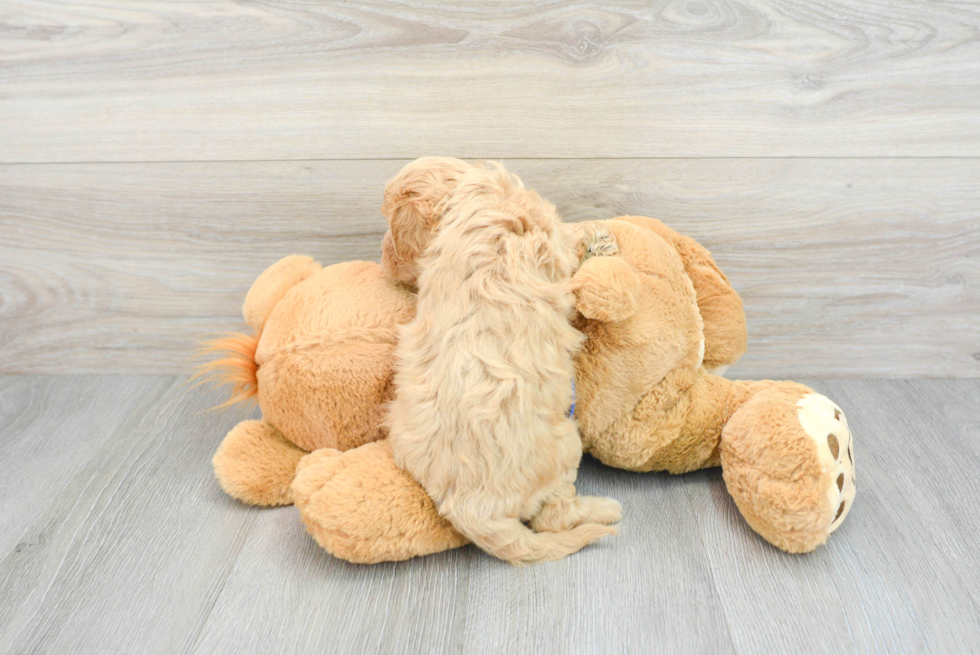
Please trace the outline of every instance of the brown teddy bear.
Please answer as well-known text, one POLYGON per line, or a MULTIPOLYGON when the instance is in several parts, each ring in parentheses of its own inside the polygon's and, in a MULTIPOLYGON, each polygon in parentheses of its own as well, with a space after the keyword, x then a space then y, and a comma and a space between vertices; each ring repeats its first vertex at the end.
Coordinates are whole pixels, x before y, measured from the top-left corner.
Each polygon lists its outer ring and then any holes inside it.
POLYGON ((225 406, 256 396, 264 418, 240 422, 226 435, 213 459, 216 476, 226 493, 249 504, 267 506, 292 504, 291 486, 299 460, 308 453, 322 448, 348 450, 385 437, 380 425, 384 403, 394 397, 391 380, 397 327, 415 315, 415 297, 408 288, 388 278, 377 263, 354 261, 323 268, 310 257, 294 255, 278 261, 259 276, 246 296, 243 311, 245 322, 253 329, 253 335, 235 334, 210 343, 206 352, 224 352, 228 355, 203 367, 199 375, 217 371, 214 377, 235 387, 232 397, 225 406))
MULTIPOLYGON (((745 326, 740 299, 703 247, 651 218, 627 217, 603 222, 618 243, 617 256, 587 258, 574 277, 578 328, 589 337, 576 362, 577 416, 585 450, 608 465, 631 470, 682 472, 721 465, 728 489, 749 524, 771 543, 792 553, 817 548, 844 519, 854 499, 853 452, 845 417, 834 402, 793 382, 733 382, 707 372, 728 367, 745 351, 745 326)), ((246 298, 244 313, 256 336, 234 336, 216 345, 234 354, 210 366, 227 369, 237 385, 234 400, 257 394, 264 420, 242 422, 228 434, 214 457, 215 473, 229 495, 260 506, 295 502, 310 533, 332 554, 356 563, 398 560, 459 546, 466 542, 438 513, 420 485, 395 466, 379 427, 383 402, 392 397, 391 370, 396 327, 412 317, 415 261, 438 226, 441 205, 452 192, 454 179, 468 164, 454 159, 428 158, 412 163, 387 185, 384 209, 391 228, 383 241, 382 265, 356 262, 321 268, 309 258, 287 257, 261 275, 246 298)))

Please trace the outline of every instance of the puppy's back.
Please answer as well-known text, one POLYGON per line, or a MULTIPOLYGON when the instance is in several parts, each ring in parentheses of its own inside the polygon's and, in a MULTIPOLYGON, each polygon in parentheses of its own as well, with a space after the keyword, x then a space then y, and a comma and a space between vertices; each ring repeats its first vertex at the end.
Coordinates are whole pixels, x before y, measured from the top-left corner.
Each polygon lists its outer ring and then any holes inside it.
POLYGON ((420 264, 417 319, 402 328, 396 370, 396 397, 389 416, 392 448, 398 463, 416 477, 452 524, 481 548, 500 558, 519 563, 560 558, 615 530, 607 526, 591 524, 563 532, 535 533, 523 524, 558 487, 573 480, 581 455, 581 443, 573 422, 564 415, 571 402, 572 357, 582 337, 567 321, 573 305, 568 281, 577 258, 565 242, 555 210, 501 170, 475 169, 462 177, 437 233, 420 264))

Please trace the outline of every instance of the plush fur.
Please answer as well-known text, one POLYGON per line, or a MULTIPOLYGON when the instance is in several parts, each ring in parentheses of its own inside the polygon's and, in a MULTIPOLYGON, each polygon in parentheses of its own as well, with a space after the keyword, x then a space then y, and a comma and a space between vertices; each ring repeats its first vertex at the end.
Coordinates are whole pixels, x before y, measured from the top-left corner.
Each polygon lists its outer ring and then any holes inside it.
POLYGON ((241 421, 223 440, 212 461, 215 470, 220 472, 218 479, 224 490, 233 497, 246 499, 253 504, 268 506, 293 504, 291 485, 297 466, 307 452, 286 439, 275 427, 263 420, 241 421))
POLYGON ((579 262, 573 244, 567 241, 555 208, 497 165, 496 169, 473 167, 459 178, 439 228, 418 264, 417 317, 402 328, 396 353, 395 398, 389 410, 390 446, 396 463, 423 485, 441 515, 466 537, 491 554, 516 564, 558 559, 615 530, 607 525, 620 520, 619 504, 609 499, 576 497, 574 483, 583 448, 574 421, 565 415, 572 400, 573 357, 583 338, 569 323, 573 302, 570 279, 579 262))
MULTIPOLYGON (((854 502, 853 444, 843 411, 826 398, 792 382, 733 382, 706 372, 734 363, 745 350, 745 320, 740 299, 705 248, 649 217, 626 217, 599 222, 619 252, 580 253, 586 260, 572 277, 576 311, 572 324, 588 337, 575 359, 578 422, 584 448, 608 465, 632 470, 681 472, 722 465, 725 482, 748 526, 778 547, 793 553, 813 550, 842 524, 854 502)), ((425 555, 467 542, 439 513, 421 485, 396 465, 387 442, 356 444, 385 437, 378 410, 390 396, 396 328, 414 317, 416 272, 393 280, 377 264, 360 263, 319 268, 312 260, 288 258, 259 277, 247 303, 266 348, 256 346, 255 381, 264 418, 290 443, 304 450, 331 448, 307 459, 290 492, 310 533, 333 555, 355 562, 374 562, 425 555), (310 351, 304 366, 282 367, 276 376, 263 371, 295 345, 317 342, 351 343, 356 351, 368 333, 389 346, 377 359, 345 360, 338 351, 310 351), (361 417, 347 429, 337 420, 338 413, 361 417), (319 391, 327 387, 338 389, 335 403, 319 391), (336 313, 338 322, 309 319, 336 313), (279 419, 297 426, 280 430, 279 419)), ((442 160, 438 172, 426 172, 425 161, 416 162, 388 185, 385 201, 391 226, 383 259, 387 270, 416 270, 419 251, 438 230, 447 203, 468 163, 442 160), (412 231, 412 215, 426 222, 425 231, 412 231), (420 236, 409 244, 396 235, 406 230, 420 236)), ((248 440, 236 429, 227 436, 229 457, 215 458, 216 474, 227 492, 245 501, 264 504, 282 499, 297 452, 283 447, 274 430, 251 430, 248 440)), ((250 369, 247 347, 231 371, 236 380, 250 369)))
MULTIPOLYGON (((708 349, 697 301, 699 294, 679 252, 646 225, 648 218, 604 221, 620 252, 614 257, 588 259, 573 277, 580 315, 574 323, 589 337, 576 358, 579 421, 584 449, 608 465, 632 470, 680 473, 721 464, 729 490, 750 526, 771 543, 789 552, 807 552, 819 546, 841 523, 852 503, 842 500, 853 487, 853 460, 840 448, 835 456, 821 455, 819 445, 829 434, 806 429, 798 403, 803 396, 819 396, 826 415, 819 417, 818 429, 833 432, 849 445, 850 437, 843 414, 832 402, 793 382, 735 382, 707 373, 702 363, 708 349)), ((372 544, 358 543, 358 552, 370 551, 372 559, 404 556, 399 545, 380 538, 372 544)), ((372 521, 392 499, 362 497, 355 510, 362 524, 372 521)), ((325 484, 314 492, 320 503, 337 502, 350 492, 346 486, 325 484)), ((438 545, 462 536, 448 525, 431 542, 438 545)), ((327 539, 325 547, 342 558, 354 555, 335 539, 327 539)), ((418 538, 410 543, 414 555, 436 552, 418 538)), ((398 523, 432 525, 433 519, 416 514, 398 523)), ((357 449, 339 456, 350 466, 356 466, 360 456, 357 449)), ((318 520, 318 516, 301 505, 304 520, 318 520)), ((715 334, 738 334, 738 330, 720 329, 715 334)))
POLYGON ((213 461, 215 473, 224 490, 251 505, 272 505, 292 502, 289 488, 299 456, 320 448, 350 449, 383 438, 388 433, 382 424, 384 404, 394 397, 392 382, 397 327, 415 316, 415 297, 408 289, 386 277, 376 262, 349 262, 324 268, 308 257, 290 256, 274 264, 255 281, 245 300, 244 315, 254 333, 232 335, 210 344, 225 353, 203 371, 233 386, 232 402, 255 398, 264 413, 261 422, 244 421, 228 434, 213 461))
POLYGON ((355 459, 344 457, 341 451, 325 447, 307 455, 299 463, 292 489, 296 504, 307 509, 306 529, 321 546, 331 552, 342 553, 344 558, 352 562, 365 563, 407 559, 423 552, 445 550, 467 544, 467 539, 453 529, 451 524, 437 512, 431 499, 413 477, 396 465, 387 440, 383 440, 356 448, 360 456, 355 459), (323 489, 340 487, 348 491, 341 497, 322 493, 323 489), (368 505, 377 510, 367 522, 359 509, 368 505), (392 502, 376 505, 377 498, 388 498, 392 502), (376 547, 381 543, 390 547, 382 549, 376 547))

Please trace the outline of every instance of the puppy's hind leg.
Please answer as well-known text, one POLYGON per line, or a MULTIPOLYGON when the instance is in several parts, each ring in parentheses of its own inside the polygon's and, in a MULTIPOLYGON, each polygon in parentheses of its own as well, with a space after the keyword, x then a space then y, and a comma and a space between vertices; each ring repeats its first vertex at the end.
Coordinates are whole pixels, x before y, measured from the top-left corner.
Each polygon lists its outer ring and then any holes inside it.
POLYGON ((530 522, 530 527, 537 532, 564 532, 583 524, 594 524, 611 525, 621 521, 622 511, 620 503, 610 498, 594 496, 581 496, 577 495, 573 484, 564 484, 550 500, 546 501, 539 512, 530 522))

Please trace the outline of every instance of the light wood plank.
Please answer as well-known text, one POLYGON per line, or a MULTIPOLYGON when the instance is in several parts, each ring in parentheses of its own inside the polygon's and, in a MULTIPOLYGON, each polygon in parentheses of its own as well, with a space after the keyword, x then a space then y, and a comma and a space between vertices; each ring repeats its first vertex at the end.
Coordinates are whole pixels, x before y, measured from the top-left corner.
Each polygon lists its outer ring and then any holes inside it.
POLYGON ((285 652, 340 653, 518 653, 563 654, 609 652, 734 652, 722 617, 721 606, 684 495, 682 479, 642 476, 611 470, 587 458, 580 473, 580 492, 613 496, 625 503, 623 536, 588 548, 558 563, 515 569, 470 547, 407 562, 364 567, 340 562, 317 548, 292 514, 263 512, 197 643, 196 653, 285 652))
POLYGON ((810 382, 819 391, 831 396, 844 408, 855 439, 858 497, 848 519, 824 547, 804 557, 783 554, 752 533, 738 514, 717 471, 698 473, 688 490, 734 642, 740 653, 802 652, 972 652, 980 648, 979 594, 975 548, 977 519, 959 520, 980 502, 980 485, 976 480, 975 449, 968 455, 952 435, 967 427, 960 416, 943 415, 937 399, 952 387, 958 399, 968 395, 975 405, 980 398, 976 381, 893 381, 849 380, 810 382))
POLYGON ((673 653, 735 653, 707 555, 696 531, 696 524, 684 492, 688 481, 683 477, 641 475, 608 468, 587 457, 583 462, 577 487, 580 493, 607 496, 621 500, 625 510, 620 536, 580 552, 577 556, 551 565, 518 570, 485 556, 474 559, 470 577, 463 652, 470 653, 673 653))
MULTIPOLYGON (((222 495, 211 475, 208 459, 220 435, 238 419, 232 414, 200 413, 219 397, 165 380, 151 390, 107 438, 96 430, 79 437, 100 443, 96 454, 44 508, 30 529, 32 548, 9 551, 0 562, 0 652, 191 652, 400 653, 789 652, 972 652, 980 648, 980 575, 975 543, 980 486, 975 479, 980 382, 973 380, 865 381, 842 380, 809 382, 844 406, 855 434, 860 500, 828 546, 806 556, 786 555, 760 540, 737 514, 717 470, 681 476, 627 473, 584 460, 579 483, 582 493, 608 494, 625 502, 622 534, 557 563, 514 569, 470 547, 426 558, 375 566, 352 566, 329 557, 305 534, 294 508, 267 510, 244 507, 222 495)), ((115 420, 97 407, 79 403, 74 413, 80 423, 115 420)), ((0 398, 25 384, 44 385, 47 380, 0 378, 0 398)), ((11 455, 29 465, 40 456, 22 440, 11 455)), ((119 396, 133 380, 119 379, 106 396, 119 396)), ((50 483, 54 468, 39 473, 39 484, 50 483)), ((56 384, 79 385, 86 381, 70 378, 56 384)))
POLYGON ((404 563, 356 566, 331 557, 306 534, 295 510, 291 509, 262 511, 235 567, 211 611, 192 652, 206 654, 254 652, 333 653, 458 653, 463 610, 467 605, 466 590, 471 558, 481 556, 469 548, 404 563))
POLYGON ((58 378, 26 376, 0 378, 0 423, 3 427, 0 439, 0 553, 18 552, 38 545, 21 537, 52 499, 79 473, 112 433, 148 393, 161 384, 160 379, 147 377, 62 377, 58 378))
POLYGON ((976 544, 980 529, 980 516, 975 509, 980 503, 980 438, 980 380, 892 381, 847 381, 819 383, 823 393, 839 393, 865 417, 866 423, 871 425, 869 444, 861 450, 869 450, 875 464, 889 474, 871 482, 879 487, 886 504, 899 497, 901 503, 886 509, 893 520, 907 523, 949 562, 972 595, 976 616, 980 617, 980 556, 976 544))
POLYGON ((704 556, 700 552, 677 479, 665 479, 666 489, 650 488, 640 476, 604 469, 591 460, 584 465, 581 486, 583 492, 615 494, 633 508, 628 515, 638 524, 632 545, 622 537, 556 564, 517 570, 489 558, 471 547, 432 557, 372 567, 350 565, 327 556, 304 532, 294 508, 267 510, 243 507, 224 496, 210 474, 209 457, 220 434, 234 422, 234 416, 199 412, 216 401, 214 392, 186 392, 186 387, 168 384, 160 388, 120 426, 30 529, 38 536, 35 548, 9 553, 0 565, 0 652, 256 652, 279 651, 321 653, 484 652, 495 643, 513 644, 515 652, 593 652, 597 646, 618 641, 633 648, 655 639, 678 650, 732 652, 704 556), (676 561, 672 567, 658 567, 650 554, 651 538, 676 561), (671 619, 678 610, 696 617, 701 629, 695 632, 671 619), (664 525, 679 526, 668 539, 660 538, 664 525))
POLYGON ((891 156, 980 155, 980 11, 970 3, 858 0, 801 3, 776 0, 662 2, 478 3, 299 3, 277 0, 257 4, 232 1, 127 3, 25 0, 3 7, 4 36, 0 49, 3 101, 0 105, 0 162, 152 161, 414 157, 438 152, 473 157, 891 156))
MULTIPOLYGON (((745 300, 750 335, 749 352, 731 374, 739 377, 926 376, 980 377, 980 160, 799 159, 721 160, 518 160, 507 162, 530 184, 555 202, 569 221, 633 214, 653 215, 708 246, 745 300)), ((241 329, 240 306, 249 285, 265 267, 291 252, 311 254, 326 264, 349 259, 376 259, 384 224, 378 211, 383 184, 404 161, 358 161, 0 166, 0 372, 50 372, 183 373, 196 340, 213 331, 241 329)))
MULTIPOLYGON (((41 513, 25 535, 32 547, 7 553, 0 565, 0 652, 116 653, 135 652, 177 653, 192 645, 257 516, 255 512, 227 498, 213 480, 209 457, 235 419, 229 414, 200 413, 221 397, 214 392, 188 392, 186 385, 171 379, 146 397, 41 513)), ((111 395, 120 395, 129 382, 119 378, 111 395)))

